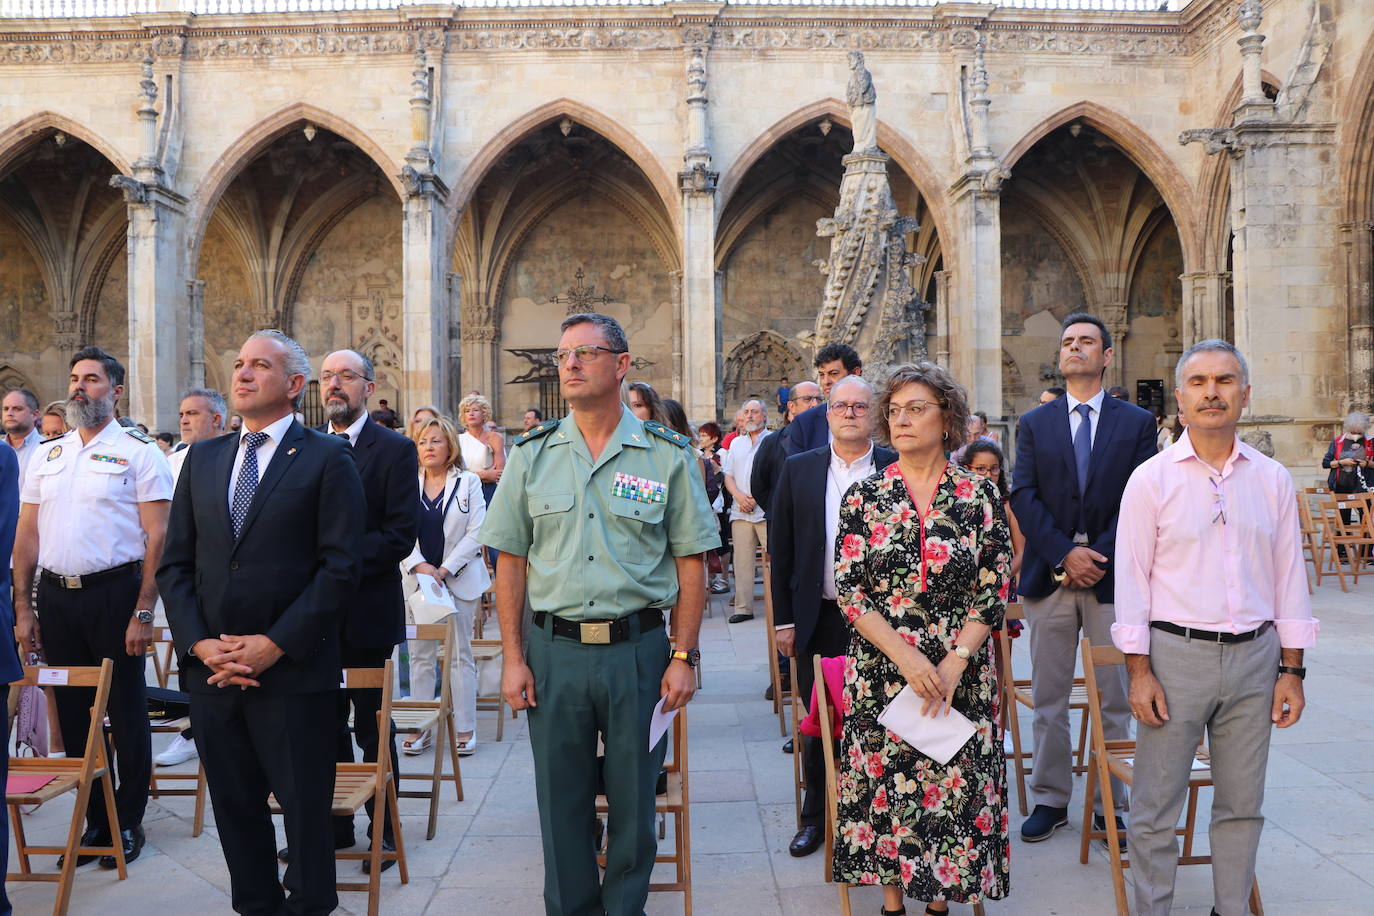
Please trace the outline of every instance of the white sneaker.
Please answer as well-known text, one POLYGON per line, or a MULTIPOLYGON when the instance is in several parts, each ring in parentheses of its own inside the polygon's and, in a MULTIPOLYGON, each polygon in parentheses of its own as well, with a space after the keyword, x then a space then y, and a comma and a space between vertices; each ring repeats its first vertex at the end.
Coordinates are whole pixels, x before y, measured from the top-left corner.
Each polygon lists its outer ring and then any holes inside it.
POLYGON ((194 742, 178 733, 173 739, 167 749, 155 757, 155 764, 159 766, 174 766, 195 758, 199 755, 194 742))

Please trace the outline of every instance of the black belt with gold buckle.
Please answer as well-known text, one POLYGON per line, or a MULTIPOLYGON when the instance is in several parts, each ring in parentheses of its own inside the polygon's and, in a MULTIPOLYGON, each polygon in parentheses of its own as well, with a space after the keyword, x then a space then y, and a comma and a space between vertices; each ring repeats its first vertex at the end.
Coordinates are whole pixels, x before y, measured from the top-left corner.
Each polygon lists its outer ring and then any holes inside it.
POLYGON ((537 627, 551 631, 554 635, 590 645, 607 645, 622 642, 635 636, 630 620, 638 617, 640 634, 664 625, 664 616, 661 609, 647 608, 617 619, 584 621, 559 618, 544 612, 534 613, 534 622, 537 627))
POLYGON ((46 569, 41 570, 41 579, 60 588, 69 589, 79 589, 93 586, 101 582, 129 573, 141 574, 143 560, 137 560, 104 570, 78 576, 67 576, 58 574, 46 569))

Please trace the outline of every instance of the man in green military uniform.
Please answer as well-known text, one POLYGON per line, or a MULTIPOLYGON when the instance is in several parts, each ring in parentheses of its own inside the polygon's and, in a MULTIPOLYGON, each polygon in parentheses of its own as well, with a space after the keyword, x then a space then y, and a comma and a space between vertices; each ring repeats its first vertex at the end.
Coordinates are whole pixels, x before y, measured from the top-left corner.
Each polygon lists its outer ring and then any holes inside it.
POLYGON ((541 422, 516 440, 478 538, 499 552, 495 591, 504 649, 502 691, 514 709, 528 709, 545 864, 545 906, 549 916, 642 916, 657 847, 654 813, 655 788, 666 750, 666 738, 648 751, 648 728, 653 709, 662 697, 665 711, 683 707, 694 694, 698 633, 706 595, 705 552, 719 545, 718 530, 688 438, 657 423, 638 420, 620 401, 620 386, 632 362, 623 329, 609 316, 587 312, 564 320, 557 358, 561 392, 573 411, 564 420, 541 422), (599 881, 594 849, 598 735, 605 742, 604 779, 609 811, 605 883, 599 881), (535 614, 527 646, 521 632, 526 594, 535 614), (669 611, 677 645, 671 656, 664 620, 669 611))

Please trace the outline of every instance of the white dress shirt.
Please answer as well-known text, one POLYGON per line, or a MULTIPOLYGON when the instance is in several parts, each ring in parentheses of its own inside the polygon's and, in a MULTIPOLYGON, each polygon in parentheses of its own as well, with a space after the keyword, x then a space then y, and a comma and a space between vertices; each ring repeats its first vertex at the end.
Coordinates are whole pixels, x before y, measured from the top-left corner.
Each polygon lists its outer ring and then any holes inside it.
POLYGON ((350 446, 356 445, 356 443, 365 423, 370 422, 369 414, 364 410, 360 415, 350 426, 343 430, 338 429, 331 421, 329 425, 329 430, 331 434, 336 434, 340 432, 345 433, 350 446))
MULTIPOLYGON (((723 456, 722 471, 730 477, 739 491, 752 497, 751 486, 751 478, 753 462, 759 447, 770 432, 764 429, 755 441, 746 432, 736 436, 723 456)), ((731 521, 740 520, 758 523, 765 521, 765 513, 762 507, 756 505, 754 510, 748 513, 741 511, 737 500, 732 506, 729 517, 731 521)))
MULTIPOLYGON (((13 447, 18 457, 19 469, 18 481, 21 487, 26 478, 28 469, 32 463, 34 456, 40 451, 39 446, 42 441, 42 435, 35 426, 25 437, 18 447, 13 447)), ((8 436, 4 440, 8 445, 8 436)))
MULTIPOLYGON (((258 480, 260 482, 276 450, 277 445, 295 420, 294 413, 288 413, 259 431, 267 434, 268 438, 256 451, 258 480)), ((245 439, 250 432, 246 424, 240 431, 240 440, 229 479, 227 496, 231 517, 237 480, 243 463, 246 451, 245 439)))
POLYGON ((871 444, 865 455, 848 464, 836 454, 832 442, 831 459, 828 467, 825 500, 825 541, 827 552, 823 562, 822 598, 834 601, 837 596, 834 574, 835 557, 834 546, 837 536, 841 503, 845 494, 853 484, 872 475, 874 471, 873 451, 871 444))
POLYGON ((111 420, 84 445, 78 429, 44 443, 45 448, 31 462, 21 495, 21 502, 38 505, 39 566, 59 575, 81 576, 113 568, 144 558, 146 541, 138 510, 138 503, 171 500, 172 481, 165 457, 159 448, 111 420))
POLYGON ((1095 436, 1098 428, 1105 392, 1102 388, 1095 395, 1086 401, 1079 401, 1072 395, 1066 393, 1069 414, 1070 440, 1071 445, 1083 419, 1077 410, 1078 405, 1086 403, 1089 407, 1090 435, 1090 443, 1095 445, 1095 436))

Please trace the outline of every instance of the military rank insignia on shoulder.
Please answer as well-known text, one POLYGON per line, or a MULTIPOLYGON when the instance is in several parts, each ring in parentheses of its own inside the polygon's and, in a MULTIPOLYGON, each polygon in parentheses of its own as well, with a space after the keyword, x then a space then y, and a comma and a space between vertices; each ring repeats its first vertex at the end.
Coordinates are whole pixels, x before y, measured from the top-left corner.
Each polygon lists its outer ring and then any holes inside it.
POLYGON ((692 445, 691 438, 664 425, 655 421, 645 421, 644 426, 645 430, 684 448, 692 445))
POLYGON ((514 440, 514 443, 517 447, 525 444, 551 432, 560 425, 558 421, 545 421, 523 433, 514 440))
POLYGON ((124 427, 124 432, 128 435, 146 444, 152 444, 157 441, 151 436, 143 432, 136 427, 124 427))

